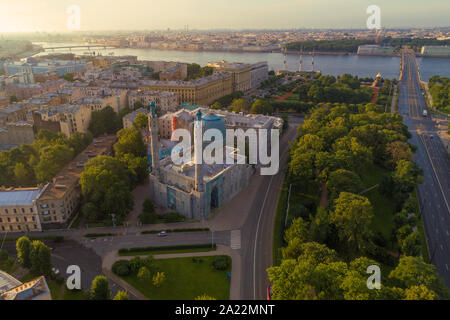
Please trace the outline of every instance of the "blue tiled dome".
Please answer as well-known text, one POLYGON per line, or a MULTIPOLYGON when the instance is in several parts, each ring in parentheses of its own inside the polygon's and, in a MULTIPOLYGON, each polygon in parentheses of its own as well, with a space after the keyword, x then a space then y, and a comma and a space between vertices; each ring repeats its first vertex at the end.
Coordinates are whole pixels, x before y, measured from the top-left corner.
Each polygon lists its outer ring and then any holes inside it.
POLYGON ((203 127, 204 131, 208 130, 209 129, 218 129, 222 134, 224 141, 226 137, 226 127, 224 119, 211 112, 208 113, 202 116, 203 127))

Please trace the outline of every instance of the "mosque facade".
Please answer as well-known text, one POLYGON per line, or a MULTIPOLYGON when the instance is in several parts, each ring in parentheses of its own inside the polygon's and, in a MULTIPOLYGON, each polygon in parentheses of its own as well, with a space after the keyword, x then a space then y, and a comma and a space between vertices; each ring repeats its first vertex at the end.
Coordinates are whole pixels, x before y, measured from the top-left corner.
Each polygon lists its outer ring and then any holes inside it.
MULTIPOLYGON (((249 164, 237 164, 237 159, 241 156, 236 148, 223 146, 224 159, 223 163, 205 164, 195 160, 195 147, 192 147, 192 158, 180 165, 174 163, 170 157, 160 159, 160 144, 158 132, 158 119, 153 107, 149 117, 151 158, 154 159, 151 164, 151 172, 149 176, 150 184, 150 196, 156 205, 178 212, 189 219, 202 220, 208 218, 214 209, 222 207, 248 185, 255 170, 254 166, 249 164), (233 164, 228 164, 227 159, 234 159, 233 164)), ((203 133, 205 129, 216 129, 225 133, 225 122, 222 118, 211 112, 203 114, 199 109, 196 114, 196 120, 194 126, 194 136, 198 129, 203 133)))

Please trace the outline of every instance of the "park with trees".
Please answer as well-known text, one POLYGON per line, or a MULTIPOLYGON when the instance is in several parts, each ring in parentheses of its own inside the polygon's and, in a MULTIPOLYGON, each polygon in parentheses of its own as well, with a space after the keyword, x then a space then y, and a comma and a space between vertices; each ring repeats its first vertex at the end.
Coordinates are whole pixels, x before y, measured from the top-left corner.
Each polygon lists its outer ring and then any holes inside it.
POLYGON ((384 108, 370 104, 335 104, 320 104, 313 108, 298 130, 298 137, 291 147, 289 167, 277 212, 274 243, 274 267, 268 269, 274 299, 440 299, 449 297, 449 292, 438 275, 435 267, 430 263, 416 195, 416 186, 421 180, 421 171, 411 159, 415 148, 407 142, 410 135, 399 114, 384 113, 384 108), (366 269, 371 265, 380 266, 382 278, 380 290, 369 290, 366 285, 368 276, 366 269), (290 189, 288 213, 286 205, 288 189, 290 189))

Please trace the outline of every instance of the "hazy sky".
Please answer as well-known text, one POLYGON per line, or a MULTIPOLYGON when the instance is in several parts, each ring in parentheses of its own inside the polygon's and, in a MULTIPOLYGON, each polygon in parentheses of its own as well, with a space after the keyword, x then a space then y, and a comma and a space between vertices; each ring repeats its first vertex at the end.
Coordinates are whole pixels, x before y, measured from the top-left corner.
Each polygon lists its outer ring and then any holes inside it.
POLYGON ((381 9, 381 27, 422 27, 449 26, 450 0, 277 0, 119 0, 0 0, 0 32, 23 31, 68 31, 67 25, 68 15, 65 10, 71 5, 77 5, 81 10, 81 30, 156 29, 182 29, 187 23, 190 29, 215 29, 219 28, 234 29, 249 28, 253 29, 272 28, 365 28, 367 19, 366 8, 370 5, 378 5, 381 9))

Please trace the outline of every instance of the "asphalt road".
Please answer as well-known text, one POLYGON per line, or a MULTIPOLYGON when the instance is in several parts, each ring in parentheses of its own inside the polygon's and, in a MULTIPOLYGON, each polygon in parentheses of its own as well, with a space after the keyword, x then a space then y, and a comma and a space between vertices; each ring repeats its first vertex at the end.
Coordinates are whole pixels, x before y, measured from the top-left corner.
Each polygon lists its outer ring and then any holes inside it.
POLYGON ((414 159, 423 171, 423 183, 419 185, 418 190, 419 199, 424 226, 428 244, 431 262, 435 265, 440 275, 450 288, 450 210, 449 206, 450 200, 450 160, 444 146, 438 136, 436 124, 431 118, 425 99, 421 92, 417 65, 414 56, 408 53, 404 53, 404 64, 403 79, 400 84, 399 91, 399 112, 404 118, 404 122, 408 127, 412 135, 411 142, 417 146, 417 150, 414 155, 414 159), (428 116, 423 117, 423 110, 428 110, 428 116))
POLYGON ((281 190, 287 165, 289 142, 295 139, 297 133, 297 129, 303 120, 298 118, 289 118, 289 128, 282 137, 280 143, 280 168, 277 174, 272 176, 265 176, 263 181, 259 186, 257 196, 252 205, 246 221, 241 229, 242 242, 241 253, 242 258, 241 279, 241 299, 251 299, 257 300, 266 299, 267 295, 267 288, 269 284, 266 269, 272 266, 272 252, 274 220, 278 201, 278 197, 281 190))

